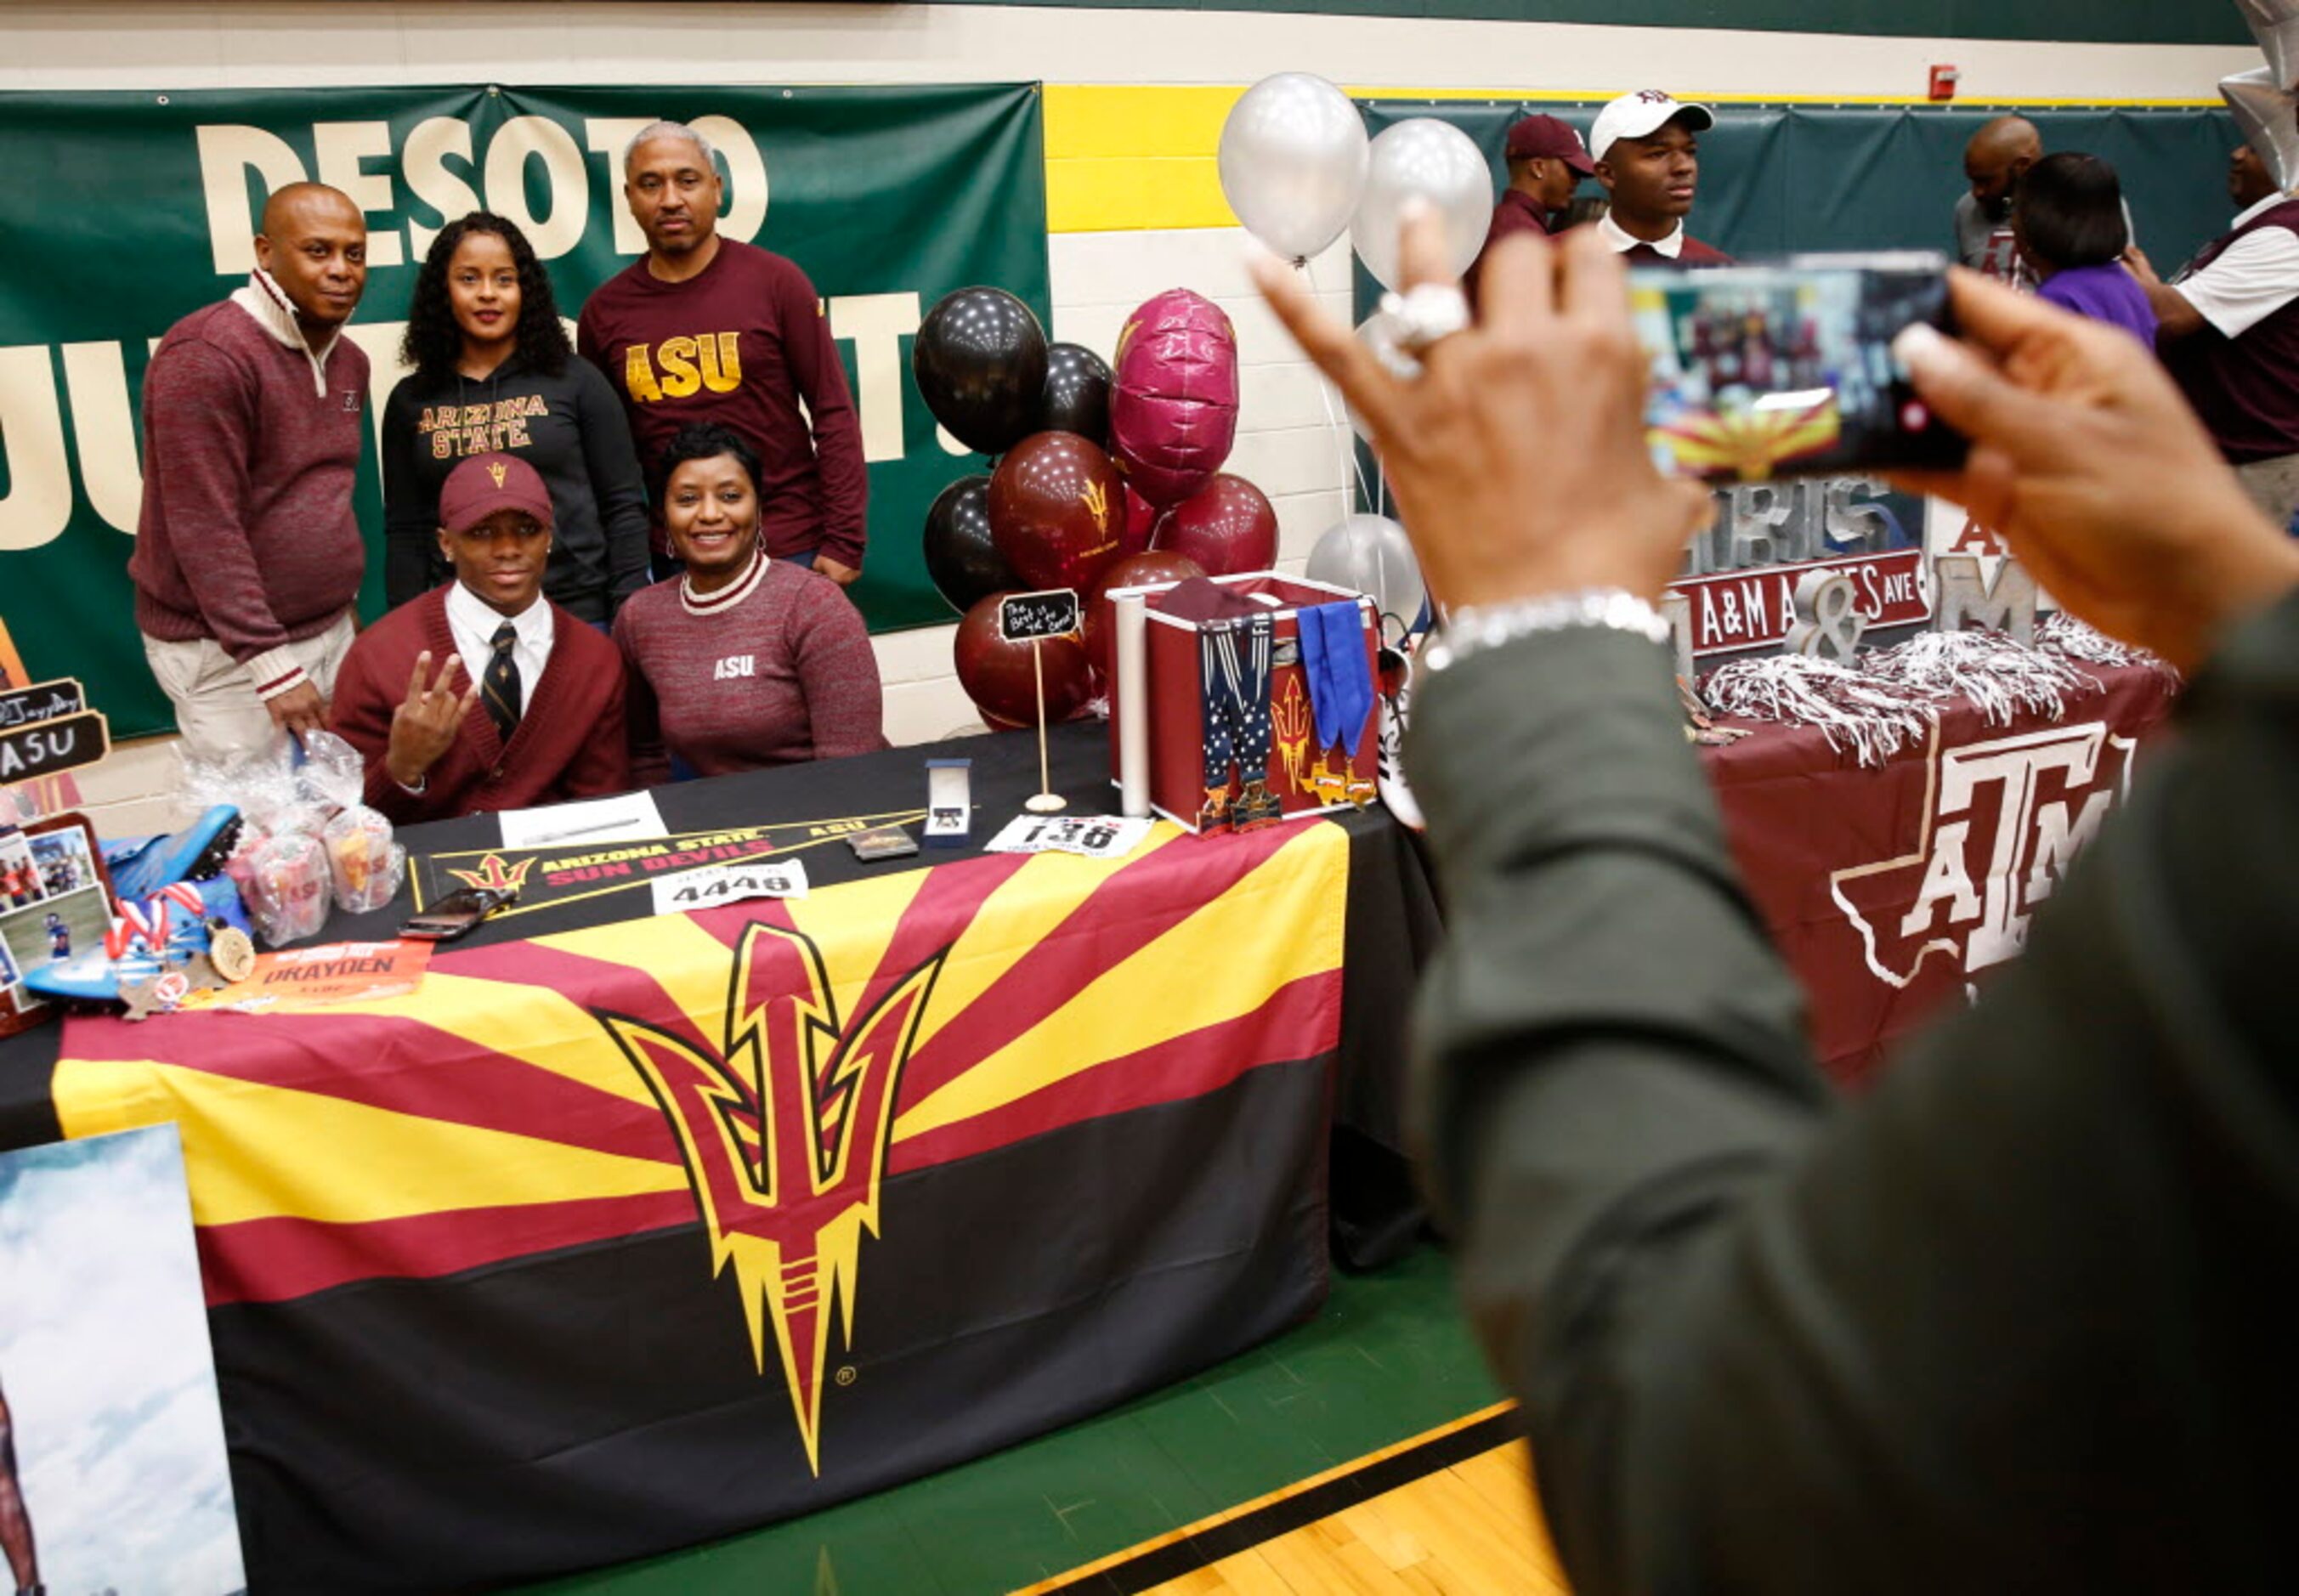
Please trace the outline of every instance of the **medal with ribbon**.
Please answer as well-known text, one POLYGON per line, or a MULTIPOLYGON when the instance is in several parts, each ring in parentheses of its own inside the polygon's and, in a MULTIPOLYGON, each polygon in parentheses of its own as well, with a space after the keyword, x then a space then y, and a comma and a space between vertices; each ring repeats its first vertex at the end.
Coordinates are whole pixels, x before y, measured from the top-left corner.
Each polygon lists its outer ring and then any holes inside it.
POLYGON ((1302 608, 1298 613, 1303 677, 1309 686, 1319 755, 1308 783, 1323 802, 1351 802, 1362 806, 1377 794, 1375 784, 1357 778, 1352 770, 1376 701, 1365 655, 1363 618, 1356 600, 1302 608))
POLYGON ((1268 766, 1274 736, 1270 694, 1274 643, 1273 620, 1265 614, 1203 623, 1199 641, 1206 756, 1206 806, 1200 816, 1201 829, 1226 821, 1241 831, 1281 819, 1282 805, 1268 786, 1268 766), (1230 796, 1229 772, 1233 761, 1240 781, 1234 799, 1230 796))
POLYGON ((1230 774, 1234 751, 1230 707, 1231 686, 1224 674, 1216 639, 1226 635, 1229 622, 1216 620, 1205 622, 1199 630, 1205 795, 1199 819, 1200 831, 1211 830, 1227 822, 1231 798, 1230 774))

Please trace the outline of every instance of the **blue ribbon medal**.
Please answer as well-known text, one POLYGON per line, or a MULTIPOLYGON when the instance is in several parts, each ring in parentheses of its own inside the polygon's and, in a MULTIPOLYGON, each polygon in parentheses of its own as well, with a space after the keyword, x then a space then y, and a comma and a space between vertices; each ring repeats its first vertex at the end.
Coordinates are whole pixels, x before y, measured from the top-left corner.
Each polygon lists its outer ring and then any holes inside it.
POLYGON ((1364 625, 1359 604, 1354 599, 1303 608, 1298 611, 1302 669, 1310 694, 1319 753, 1308 784, 1327 803, 1346 801, 1364 805, 1378 794, 1376 783, 1355 778, 1352 769, 1375 702, 1374 681, 1364 643, 1364 625))

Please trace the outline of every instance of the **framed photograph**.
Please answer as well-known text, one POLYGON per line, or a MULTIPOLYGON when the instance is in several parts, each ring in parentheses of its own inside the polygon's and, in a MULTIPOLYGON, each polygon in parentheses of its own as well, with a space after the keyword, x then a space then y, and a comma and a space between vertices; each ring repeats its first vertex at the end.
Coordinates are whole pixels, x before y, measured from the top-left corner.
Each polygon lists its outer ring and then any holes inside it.
POLYGON ((0 834, 0 1035, 12 1035, 46 1018, 48 1006, 21 985, 24 972, 101 948, 112 913, 112 888, 92 825, 80 814, 64 813, 35 821, 20 831, 0 834), (16 871, 28 886, 22 896, 9 889, 16 871))
POLYGON ((0 833, 0 912, 27 906, 44 897, 39 875, 31 852, 29 837, 20 829, 12 827, 0 833))
POLYGON ((12 1445, 0 1451, 0 1497, 8 1503, 11 1544, 0 1567, 61 1596, 108 1592, 232 1596, 246 1584, 178 1133, 171 1124, 0 1153, 0 1280, 6 1283, 4 1311, 0 1311, 0 1401, 12 1445))

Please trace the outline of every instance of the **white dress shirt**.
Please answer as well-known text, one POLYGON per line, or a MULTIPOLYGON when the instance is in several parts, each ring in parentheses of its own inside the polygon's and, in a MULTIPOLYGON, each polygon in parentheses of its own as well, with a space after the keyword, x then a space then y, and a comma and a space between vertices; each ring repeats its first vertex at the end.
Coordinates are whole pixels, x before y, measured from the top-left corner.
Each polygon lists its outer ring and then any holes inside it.
POLYGON ((1625 253, 1642 244, 1647 244, 1664 257, 1672 260, 1679 258, 1684 247, 1686 234, 1681 220, 1667 237, 1657 241, 1639 239, 1628 233, 1614 221, 1608 212, 1597 223, 1599 233, 1614 254, 1625 253))
MULTIPOLYGON (((2175 280, 2172 285, 2208 323, 2228 338, 2234 339, 2299 297, 2299 237, 2283 227, 2261 229, 2236 243, 2206 267, 2175 280)), ((2277 193, 2237 215, 2234 226, 2238 229, 2293 196, 2277 193)))
POLYGON ((477 596, 459 580, 451 586, 445 603, 447 620, 469 680, 461 686, 465 689, 480 682, 493 655, 493 638, 504 619, 511 619, 517 632, 511 657, 520 675, 522 713, 542 677, 554 642, 552 605, 539 594, 525 611, 514 617, 505 617, 477 596))

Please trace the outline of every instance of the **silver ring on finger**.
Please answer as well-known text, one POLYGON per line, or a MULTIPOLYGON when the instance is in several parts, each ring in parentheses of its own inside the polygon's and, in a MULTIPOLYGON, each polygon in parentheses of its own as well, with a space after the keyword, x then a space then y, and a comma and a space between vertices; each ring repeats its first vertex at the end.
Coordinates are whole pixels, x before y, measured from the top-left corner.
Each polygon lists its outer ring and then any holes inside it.
POLYGON ((1465 294, 1457 284, 1422 284, 1401 294, 1385 294, 1380 306, 1390 318, 1399 347, 1418 357, 1444 338, 1469 328, 1473 320, 1465 294))

